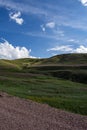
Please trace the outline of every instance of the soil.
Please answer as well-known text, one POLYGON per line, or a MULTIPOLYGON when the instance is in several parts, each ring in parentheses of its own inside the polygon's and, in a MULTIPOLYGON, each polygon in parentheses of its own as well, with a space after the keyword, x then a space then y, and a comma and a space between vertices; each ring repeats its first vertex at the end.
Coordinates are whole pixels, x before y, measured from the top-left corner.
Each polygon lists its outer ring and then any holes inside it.
POLYGON ((68 112, 53 108, 45 104, 41 104, 34 102, 33 101, 19 98, 18 97, 10 96, 8 94, 1 92, 0 93, 0 130, 87 130, 87 116, 83 116, 78 114, 75 114, 68 112))

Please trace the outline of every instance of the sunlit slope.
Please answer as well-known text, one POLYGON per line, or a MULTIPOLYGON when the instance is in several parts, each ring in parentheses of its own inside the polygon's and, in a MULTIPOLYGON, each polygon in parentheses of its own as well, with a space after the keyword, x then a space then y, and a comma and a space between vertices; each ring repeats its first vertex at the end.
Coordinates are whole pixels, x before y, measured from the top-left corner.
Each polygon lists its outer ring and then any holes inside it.
POLYGON ((22 59, 10 60, 0 60, 0 66, 5 66, 3 67, 10 66, 16 67, 20 66, 18 67, 27 66, 25 65, 30 66, 45 65, 84 65, 82 64, 87 65, 87 54, 61 54, 63 55, 58 55, 48 58, 41 59, 27 58, 22 59))
POLYGON ((4 70, 8 69, 6 70, 10 69, 8 70, 13 70, 20 69, 20 66, 16 65, 18 64, 15 64, 9 60, 5 60, 1 59, 0 62, 0 70, 4 69, 2 70, 6 69, 4 70))
POLYGON ((49 58, 39 59, 35 59, 29 58, 14 60, 13 62, 17 64, 23 66, 21 65, 26 65, 26 64, 31 66, 40 65, 79 65, 83 64, 86 65, 87 63, 87 54, 64 54, 60 55, 57 55, 49 58))

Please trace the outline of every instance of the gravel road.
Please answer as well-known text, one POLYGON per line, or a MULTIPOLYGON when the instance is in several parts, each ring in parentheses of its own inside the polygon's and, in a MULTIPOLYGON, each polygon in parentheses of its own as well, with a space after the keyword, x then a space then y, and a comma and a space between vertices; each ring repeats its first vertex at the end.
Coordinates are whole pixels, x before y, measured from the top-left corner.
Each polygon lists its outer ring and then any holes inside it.
POLYGON ((30 100, 21 99, 17 97, 13 97, 8 95, 9 94, 3 93, 1 91, 0 96, 0 130, 87 130, 87 116, 83 116, 76 114, 71 113, 64 111, 56 109, 44 104, 40 104, 32 101, 30 100))

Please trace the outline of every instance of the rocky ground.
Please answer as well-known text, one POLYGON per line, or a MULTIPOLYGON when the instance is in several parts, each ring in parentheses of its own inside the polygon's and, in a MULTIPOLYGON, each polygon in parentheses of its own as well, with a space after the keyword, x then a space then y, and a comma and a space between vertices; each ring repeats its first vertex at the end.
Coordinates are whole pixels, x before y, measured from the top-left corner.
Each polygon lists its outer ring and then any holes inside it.
POLYGON ((30 100, 21 99, 17 97, 13 97, 8 95, 8 94, 0 92, 0 130, 87 130, 87 116, 83 116, 76 114, 75 114, 68 112, 56 109, 44 104, 40 104, 32 101, 30 100))

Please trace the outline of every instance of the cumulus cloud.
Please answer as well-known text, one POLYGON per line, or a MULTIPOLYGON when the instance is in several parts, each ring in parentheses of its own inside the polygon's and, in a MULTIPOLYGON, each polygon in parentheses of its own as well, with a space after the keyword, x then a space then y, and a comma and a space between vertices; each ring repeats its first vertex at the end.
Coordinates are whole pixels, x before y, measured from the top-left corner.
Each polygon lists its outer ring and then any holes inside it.
POLYGON ((87 6, 87 0, 80 0, 81 3, 85 6, 87 6))
POLYGON ((30 50, 26 49, 28 48, 22 47, 17 46, 15 47, 7 41, 3 39, 3 42, 0 42, 0 59, 13 59, 26 58, 32 58, 34 57, 30 56, 31 48, 30 50))
POLYGON ((55 26, 55 22, 50 22, 46 24, 46 27, 50 28, 54 28, 55 26))
POLYGON ((24 21, 22 17, 21 19, 21 12, 13 13, 12 11, 9 15, 10 19, 15 21, 17 24, 22 25, 24 21))
POLYGON ((74 50, 73 51, 73 52, 78 53, 87 53, 87 47, 86 47, 82 45, 80 46, 74 50))
POLYGON ((74 48, 70 45, 64 45, 62 46, 57 46, 53 48, 47 49, 47 51, 59 51, 63 52, 67 53, 65 52, 70 53, 87 53, 87 47, 86 47, 82 45, 78 46, 80 47, 74 48))

